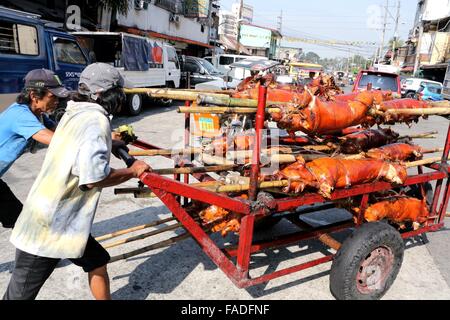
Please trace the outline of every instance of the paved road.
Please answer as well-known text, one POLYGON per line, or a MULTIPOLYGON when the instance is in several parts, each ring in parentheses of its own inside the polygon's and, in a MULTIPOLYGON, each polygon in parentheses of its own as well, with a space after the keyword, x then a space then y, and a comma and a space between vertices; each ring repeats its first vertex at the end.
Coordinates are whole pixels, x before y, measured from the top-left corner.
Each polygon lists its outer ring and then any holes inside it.
MULTIPOLYGON (((109 270, 114 299, 231 299, 332 299, 329 289, 329 263, 247 289, 238 289, 209 259, 191 238, 175 245, 111 264, 109 270)), ((399 276, 384 299, 450 299, 449 255, 445 241, 449 238, 449 230, 445 230, 427 236, 429 241, 425 246, 419 238, 408 241, 403 264, 399 276)), ((129 196, 115 196, 112 189, 107 189, 103 192, 93 228, 93 234, 97 236, 170 216, 169 211, 157 199, 134 199, 129 196)), ((126 123, 132 124, 141 139, 163 147, 179 147, 182 141, 184 116, 176 113, 174 108, 151 107, 139 116, 112 120, 114 127, 126 123)), ((259 275, 323 255, 328 249, 318 242, 310 241, 283 249, 271 250, 255 256, 252 261, 252 275, 259 275)), ((42 289, 38 299, 91 299, 85 275, 80 268, 63 261, 42 289)), ((24 201, 42 163, 45 153, 45 148, 34 155, 25 154, 4 177, 18 197, 24 201)), ((0 294, 6 289, 14 259, 14 248, 9 242, 10 230, 0 229, 0 294)), ((420 140, 421 144, 427 147, 442 147, 447 127, 447 120, 433 117, 410 129, 405 126, 396 127, 401 133, 420 132, 434 130, 440 130, 437 140, 420 140)), ((309 222, 319 224, 347 218, 349 213, 340 211, 329 211, 309 216, 309 222)), ((112 256, 168 238, 159 234, 155 238, 138 241, 110 250, 112 256)), ((157 157, 147 160, 155 168, 167 167, 172 164, 170 160, 157 157)), ((274 235, 294 228, 287 222, 282 222, 269 232, 274 235)), ((215 234, 214 239, 221 244, 235 241, 236 237, 231 235, 223 239, 215 234)), ((124 166, 116 159, 112 159, 112 165, 117 168, 124 166)), ((136 181, 128 182, 124 186, 136 186, 136 181)), ((175 230, 170 236, 181 233, 175 230)))

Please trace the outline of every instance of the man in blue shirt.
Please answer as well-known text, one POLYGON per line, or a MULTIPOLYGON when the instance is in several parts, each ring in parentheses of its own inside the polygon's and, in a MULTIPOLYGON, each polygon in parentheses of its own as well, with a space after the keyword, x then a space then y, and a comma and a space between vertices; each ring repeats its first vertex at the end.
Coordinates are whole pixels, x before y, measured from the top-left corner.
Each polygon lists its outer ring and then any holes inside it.
POLYGON ((69 91, 64 88, 60 80, 52 71, 44 69, 37 69, 29 72, 25 78, 25 86, 23 90, 16 99, 16 102, 0 114, 0 205, 2 208, 0 215, 0 221, 4 228, 13 228, 16 221, 22 209, 22 204, 15 196, 7 185, 1 178, 30 145, 36 141, 48 145, 50 144, 56 124, 48 118, 45 114, 53 111, 58 103, 58 98, 63 98, 68 97, 69 91))

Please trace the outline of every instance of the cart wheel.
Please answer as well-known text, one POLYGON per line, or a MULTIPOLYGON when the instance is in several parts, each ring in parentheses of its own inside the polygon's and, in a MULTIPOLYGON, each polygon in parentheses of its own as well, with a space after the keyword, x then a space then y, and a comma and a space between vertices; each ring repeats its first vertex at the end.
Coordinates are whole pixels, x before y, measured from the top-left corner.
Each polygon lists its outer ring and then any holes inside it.
POLYGON ((373 222, 364 224, 353 232, 353 234, 347 238, 333 260, 330 276, 330 290, 334 297, 339 300, 371 300, 380 299, 392 285, 399 271, 403 259, 404 249, 404 242, 399 233, 396 229, 384 222, 373 222))

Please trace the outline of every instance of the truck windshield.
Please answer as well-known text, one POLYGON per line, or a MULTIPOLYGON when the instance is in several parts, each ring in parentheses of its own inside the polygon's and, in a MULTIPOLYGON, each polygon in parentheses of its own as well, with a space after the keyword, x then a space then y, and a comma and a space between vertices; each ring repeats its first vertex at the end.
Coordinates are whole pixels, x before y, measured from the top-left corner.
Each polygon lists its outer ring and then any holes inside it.
POLYGON ((389 90, 394 92, 398 92, 398 87, 397 78, 395 77, 381 75, 371 74, 366 74, 361 77, 358 87, 362 89, 367 87, 367 85, 371 82, 373 89, 378 90, 388 91, 389 90))
POLYGON ((204 59, 199 59, 198 62, 206 69, 209 74, 220 74, 221 72, 216 69, 211 63, 204 59))

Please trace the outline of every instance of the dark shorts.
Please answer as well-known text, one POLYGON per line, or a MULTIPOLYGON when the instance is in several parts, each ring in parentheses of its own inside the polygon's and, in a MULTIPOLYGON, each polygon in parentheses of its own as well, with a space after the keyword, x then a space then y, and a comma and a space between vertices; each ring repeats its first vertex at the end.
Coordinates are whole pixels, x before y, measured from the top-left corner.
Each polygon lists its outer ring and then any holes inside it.
POLYGON ((21 202, 17 198, 10 189, 7 184, 0 179, 0 208, 1 206, 0 221, 4 228, 13 228, 17 219, 22 211, 23 206, 21 202))
MULTIPOLYGON (((40 289, 56 267, 60 259, 42 257, 30 254, 20 250, 16 249, 15 265, 9 285, 6 292, 3 297, 4 300, 30 300, 35 299, 40 289)), ((76 265, 82 267, 85 272, 90 272, 107 264, 110 259, 110 254, 90 235, 82 258, 70 259, 76 265)))

